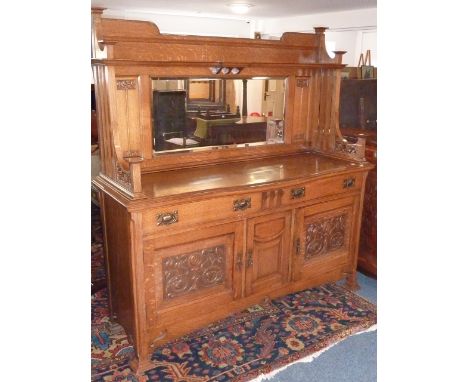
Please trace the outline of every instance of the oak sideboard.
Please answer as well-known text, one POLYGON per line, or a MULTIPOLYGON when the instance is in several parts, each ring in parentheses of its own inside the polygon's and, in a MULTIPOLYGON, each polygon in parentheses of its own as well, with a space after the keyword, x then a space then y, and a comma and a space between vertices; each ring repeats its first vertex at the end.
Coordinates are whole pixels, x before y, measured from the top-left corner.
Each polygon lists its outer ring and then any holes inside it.
POLYGON ((372 166, 365 158, 365 142, 361 139, 352 144, 342 137, 338 125, 341 62, 344 52, 337 51, 332 59, 325 51, 325 27, 315 28, 315 34, 285 33, 279 41, 255 39, 165 35, 151 22, 111 19, 104 17, 103 9, 93 9, 92 60, 95 86, 101 160, 101 171, 92 183, 98 194, 103 225, 111 315, 126 331, 135 349, 135 357, 130 366, 138 373, 152 367, 150 358, 154 347, 264 300, 345 278, 348 288, 357 288, 356 275, 357 257, 366 178, 372 166), (190 133, 194 114, 211 121, 210 107, 215 114, 220 140, 198 140, 190 133), (153 95, 155 91, 183 91, 187 94, 184 102, 168 103, 167 110, 154 110, 153 95), (244 125, 242 134, 232 133, 236 118, 244 120, 252 115, 263 123, 253 139, 244 125), (154 124, 156 113, 169 116, 154 124))

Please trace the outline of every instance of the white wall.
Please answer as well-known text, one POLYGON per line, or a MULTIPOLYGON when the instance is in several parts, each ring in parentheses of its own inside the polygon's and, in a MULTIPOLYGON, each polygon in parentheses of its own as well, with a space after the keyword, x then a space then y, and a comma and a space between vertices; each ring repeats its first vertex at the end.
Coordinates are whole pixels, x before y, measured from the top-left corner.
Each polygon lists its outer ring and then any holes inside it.
POLYGON ((316 26, 325 26, 329 28, 326 32, 326 40, 329 44, 334 46, 334 50, 344 50, 348 52, 343 58, 344 63, 351 66, 357 66, 360 53, 365 53, 367 49, 371 49, 372 64, 376 66, 377 62, 377 45, 376 41, 377 25, 377 8, 305 15, 270 19, 251 19, 247 17, 243 20, 236 19, 186 16, 116 10, 104 10, 104 17, 109 17, 138 20, 153 21, 162 33, 233 37, 253 38, 254 32, 261 32, 263 38, 270 38, 277 39, 285 32, 306 32, 313 33, 316 26))
POLYGON ((133 12, 117 10, 106 10, 103 15, 105 17, 136 20, 151 21, 157 25, 161 33, 188 35, 217 36, 226 37, 240 37, 249 38, 251 35, 251 28, 249 22, 242 20, 215 18, 173 15, 162 14, 141 12, 133 12))
POLYGON ((326 42, 333 42, 336 50, 344 50, 348 52, 343 58, 344 63, 351 66, 357 66, 360 53, 365 53, 367 49, 371 49, 372 64, 376 66, 377 60, 377 45, 376 41, 377 25, 377 8, 325 13, 273 19, 266 19, 258 22, 255 26, 261 29, 262 36, 269 38, 279 38, 283 32, 314 32, 314 27, 323 26, 330 28, 326 31, 326 42))

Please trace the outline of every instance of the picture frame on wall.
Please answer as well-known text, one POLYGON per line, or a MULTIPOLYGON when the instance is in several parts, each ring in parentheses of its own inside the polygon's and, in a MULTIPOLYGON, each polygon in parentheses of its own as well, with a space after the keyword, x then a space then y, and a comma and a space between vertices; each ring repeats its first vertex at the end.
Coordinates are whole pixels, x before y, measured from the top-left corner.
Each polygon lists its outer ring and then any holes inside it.
POLYGON ((361 79, 371 79, 375 78, 374 71, 374 67, 372 66, 368 66, 364 65, 360 67, 361 71, 361 79))

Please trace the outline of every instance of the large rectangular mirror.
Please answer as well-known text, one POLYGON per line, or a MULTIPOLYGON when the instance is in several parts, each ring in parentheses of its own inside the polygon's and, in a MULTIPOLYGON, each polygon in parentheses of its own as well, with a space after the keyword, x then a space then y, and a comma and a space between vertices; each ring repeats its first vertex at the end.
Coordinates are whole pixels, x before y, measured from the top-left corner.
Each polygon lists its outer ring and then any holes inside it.
POLYGON ((196 78, 152 78, 153 104, 152 114, 153 134, 153 148, 156 153, 178 150, 204 150, 222 147, 242 147, 267 144, 283 143, 285 95, 286 80, 282 78, 262 78, 244 79, 196 78))

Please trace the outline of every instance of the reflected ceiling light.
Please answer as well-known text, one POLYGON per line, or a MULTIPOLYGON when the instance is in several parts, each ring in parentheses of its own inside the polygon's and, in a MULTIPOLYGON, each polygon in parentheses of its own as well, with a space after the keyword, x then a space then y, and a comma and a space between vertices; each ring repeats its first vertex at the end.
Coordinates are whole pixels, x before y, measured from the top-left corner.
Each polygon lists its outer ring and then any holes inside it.
POLYGON ((243 3, 230 3, 228 5, 233 13, 242 14, 244 14, 248 12, 250 8, 254 6, 253 4, 243 3))

